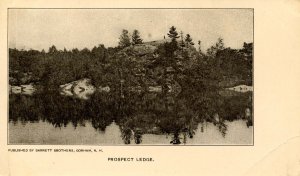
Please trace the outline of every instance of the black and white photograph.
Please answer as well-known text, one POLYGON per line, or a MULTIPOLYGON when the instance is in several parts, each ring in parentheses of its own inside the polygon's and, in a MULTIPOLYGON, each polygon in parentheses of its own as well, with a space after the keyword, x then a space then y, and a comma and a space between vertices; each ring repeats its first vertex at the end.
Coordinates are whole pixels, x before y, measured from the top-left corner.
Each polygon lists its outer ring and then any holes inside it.
POLYGON ((253 94, 254 80, 254 9, 250 8, 190 9, 170 8, 85 9, 42 9, 10 8, 8 12, 8 93, 8 145, 92 145, 115 146, 138 145, 186 146, 235 145, 254 146, 254 98, 253 94))

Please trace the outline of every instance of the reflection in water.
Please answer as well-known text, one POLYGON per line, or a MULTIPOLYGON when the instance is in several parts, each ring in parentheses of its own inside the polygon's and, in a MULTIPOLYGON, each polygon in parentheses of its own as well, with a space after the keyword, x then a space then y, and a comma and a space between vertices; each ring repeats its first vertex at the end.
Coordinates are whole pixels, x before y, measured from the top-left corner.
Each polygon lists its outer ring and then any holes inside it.
POLYGON ((162 93, 143 93, 125 92, 123 97, 116 93, 98 93, 94 94, 87 100, 83 100, 66 96, 62 96, 55 92, 50 93, 36 94, 32 96, 18 95, 10 95, 9 112, 9 118, 10 124, 9 128, 10 138, 10 143, 69 144, 221 144, 230 141, 234 144, 244 140, 244 144, 252 144, 252 129, 250 122, 252 123, 252 117, 251 113, 252 105, 251 92, 243 93, 227 96, 216 91, 194 92, 181 92, 178 96, 162 93), (61 137, 68 138, 63 140, 56 139, 61 137), (231 138, 240 140, 232 142, 231 138), (239 139, 240 134, 243 139, 239 139))

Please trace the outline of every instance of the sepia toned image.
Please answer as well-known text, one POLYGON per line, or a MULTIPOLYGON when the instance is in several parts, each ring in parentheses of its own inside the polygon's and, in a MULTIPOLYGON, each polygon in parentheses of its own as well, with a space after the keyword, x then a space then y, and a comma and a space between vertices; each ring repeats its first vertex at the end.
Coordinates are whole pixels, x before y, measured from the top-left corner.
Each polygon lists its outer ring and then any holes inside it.
POLYGON ((242 145, 254 145, 253 83, 254 9, 8 9, 8 43, 9 85, 8 144, 45 145, 242 145))

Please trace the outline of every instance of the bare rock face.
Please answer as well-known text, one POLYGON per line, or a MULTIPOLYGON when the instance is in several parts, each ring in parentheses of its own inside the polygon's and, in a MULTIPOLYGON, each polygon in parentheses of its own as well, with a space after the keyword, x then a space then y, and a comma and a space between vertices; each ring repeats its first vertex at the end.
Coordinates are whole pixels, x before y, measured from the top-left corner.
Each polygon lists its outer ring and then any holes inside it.
POLYGON ((138 44, 136 45, 124 48, 120 53, 125 53, 129 54, 129 53, 134 55, 137 56, 143 56, 149 54, 153 54, 155 50, 158 47, 152 46, 154 45, 144 44, 138 44))
POLYGON ((60 85, 60 93, 63 95, 69 96, 73 96, 82 99, 88 99, 88 96, 92 94, 96 91, 96 88, 91 84, 91 80, 86 78, 82 79, 75 81, 62 85, 60 85))
POLYGON ((154 53, 154 52, 156 48, 155 46, 149 45, 135 45, 133 49, 133 50, 137 55, 142 56, 147 54, 151 54, 154 53))
POLYGON ((168 38, 168 39, 159 40, 146 42, 144 43, 146 44, 154 46, 158 46, 167 42, 171 42, 171 39, 168 38))

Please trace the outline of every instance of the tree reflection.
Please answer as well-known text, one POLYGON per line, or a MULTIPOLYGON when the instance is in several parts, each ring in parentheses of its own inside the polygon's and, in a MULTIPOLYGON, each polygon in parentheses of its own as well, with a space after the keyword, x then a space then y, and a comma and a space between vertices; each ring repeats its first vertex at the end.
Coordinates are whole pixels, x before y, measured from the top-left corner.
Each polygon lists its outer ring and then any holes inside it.
POLYGON ((200 131, 204 132, 206 123, 214 123, 224 138, 226 135, 227 127, 224 121, 230 121, 242 118, 249 120, 246 125, 252 125, 252 118, 251 114, 252 104, 252 100, 248 100, 252 93, 239 94, 235 96, 226 96, 222 95, 217 91, 183 91, 177 96, 165 93, 146 93, 124 92, 124 98, 117 93, 111 93, 107 94, 97 93, 93 95, 87 100, 82 100, 70 97, 62 96, 57 92, 51 92, 36 94, 32 96, 18 95, 10 95, 9 100, 9 120, 15 123, 19 121, 23 123, 45 121, 57 128, 65 127, 71 124, 75 128, 79 126, 85 126, 85 122, 91 122, 92 126, 100 132, 105 132, 107 126, 114 121, 120 127, 121 137, 126 145, 133 142, 141 145, 143 134, 168 134, 172 135, 171 144, 186 144, 189 137, 193 138, 200 123, 200 131))

